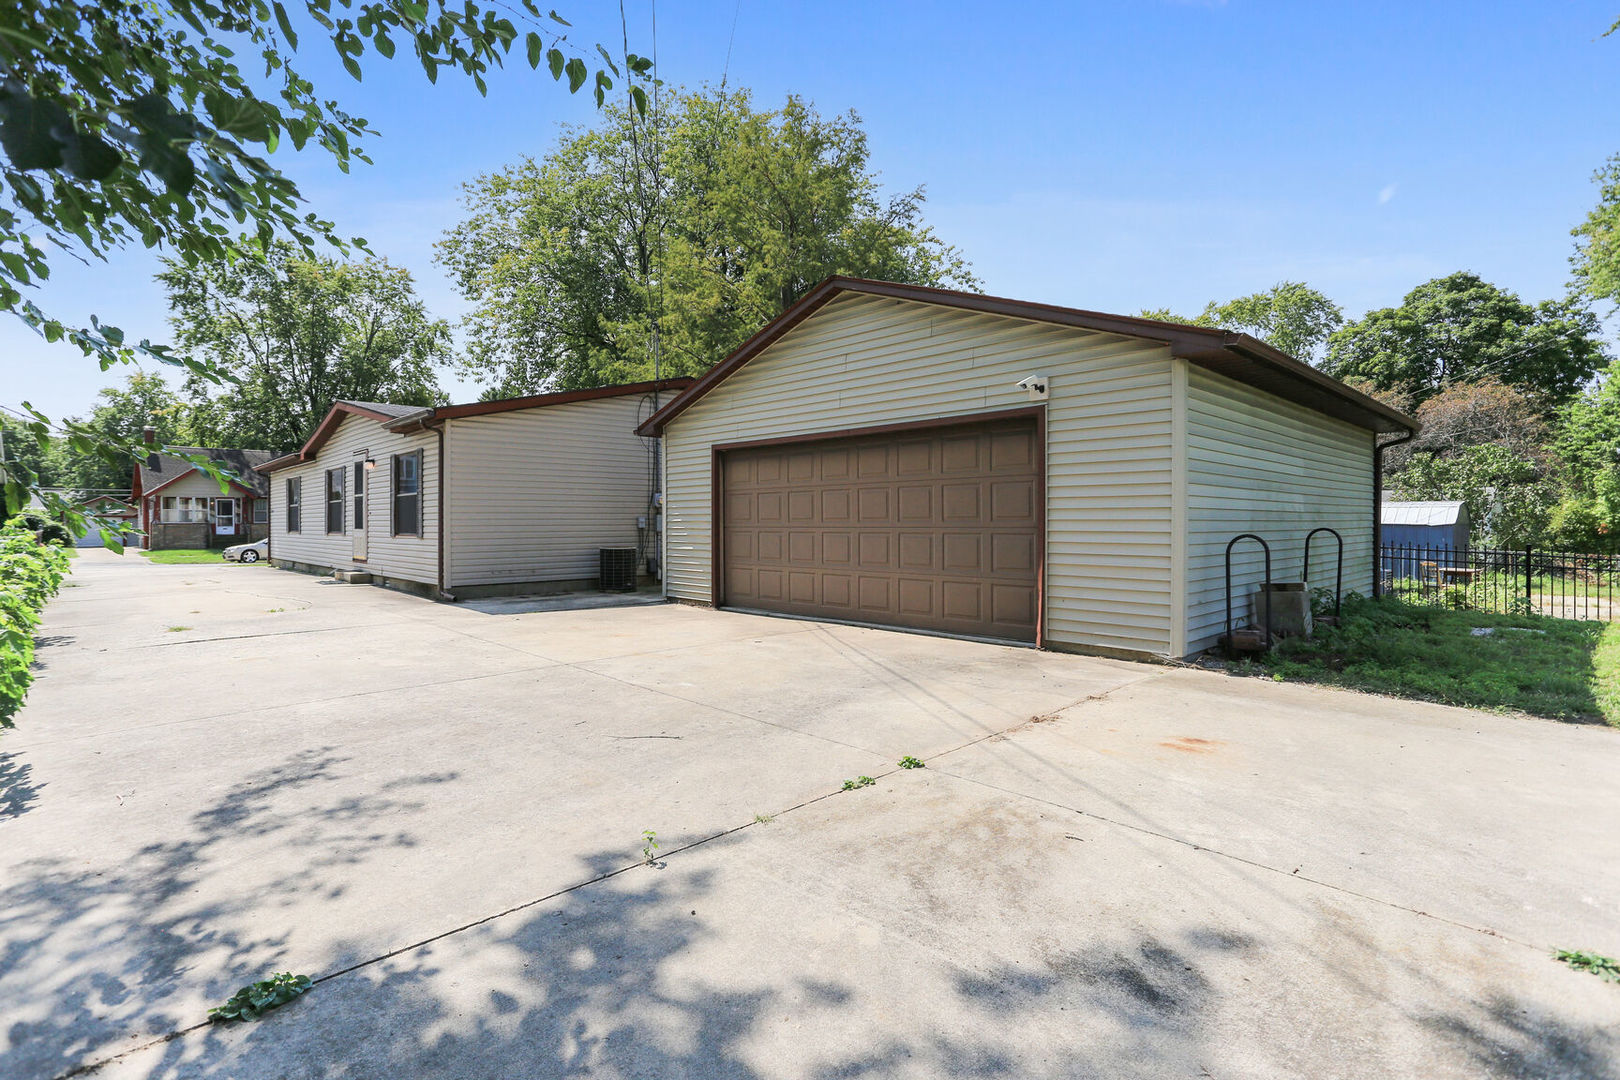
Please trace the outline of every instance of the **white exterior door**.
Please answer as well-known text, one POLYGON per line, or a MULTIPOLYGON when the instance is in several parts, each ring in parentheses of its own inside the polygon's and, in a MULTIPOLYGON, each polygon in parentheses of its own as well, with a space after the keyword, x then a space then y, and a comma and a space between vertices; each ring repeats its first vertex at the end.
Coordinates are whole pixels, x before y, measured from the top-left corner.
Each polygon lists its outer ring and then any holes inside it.
POLYGON ((368 558, 367 539, 367 488, 366 451, 361 451, 356 455, 352 470, 352 497, 353 501, 352 556, 355 561, 364 561, 368 558))
POLYGON ((213 500, 214 531, 216 535, 225 536, 233 536, 237 534, 238 515, 238 500, 234 498, 217 498, 213 500))

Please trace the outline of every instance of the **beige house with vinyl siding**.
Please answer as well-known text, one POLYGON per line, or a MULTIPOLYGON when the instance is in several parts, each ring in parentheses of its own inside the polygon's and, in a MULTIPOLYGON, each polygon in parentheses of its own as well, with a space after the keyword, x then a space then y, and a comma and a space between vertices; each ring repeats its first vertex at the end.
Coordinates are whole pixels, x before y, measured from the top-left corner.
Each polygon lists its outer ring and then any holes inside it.
POLYGON ((635 434, 637 424, 692 380, 678 379, 433 408, 337 401, 301 450, 260 466, 270 477, 270 560, 278 566, 320 573, 343 571, 368 574, 373 581, 444 599, 593 587, 598 575, 598 551, 603 547, 636 548, 645 574, 645 556, 657 554, 648 522, 655 482, 653 442, 635 434))
MULTIPOLYGON (((1306 533, 1327 526, 1343 536, 1345 591, 1373 593, 1378 437, 1415 431, 1416 421, 1243 334, 919 287, 830 278, 641 426, 641 434, 663 438, 664 588, 672 599, 725 607, 1019 641, 1049 647, 1134 656, 1181 657, 1213 646, 1226 625, 1225 552, 1234 535, 1256 532, 1271 544, 1272 579, 1332 587, 1336 545, 1320 533, 1308 575, 1300 566, 1306 533)), ((1244 625, 1265 561, 1256 544, 1233 551, 1235 622, 1244 625)))

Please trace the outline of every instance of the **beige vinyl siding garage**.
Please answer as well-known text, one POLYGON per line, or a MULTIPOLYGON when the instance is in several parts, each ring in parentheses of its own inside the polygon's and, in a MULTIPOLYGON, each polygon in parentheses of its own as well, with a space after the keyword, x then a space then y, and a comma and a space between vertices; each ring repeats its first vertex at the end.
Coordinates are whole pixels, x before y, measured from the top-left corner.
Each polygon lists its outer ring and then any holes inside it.
MULTIPOLYGON (((637 517, 649 514, 653 441, 634 435, 636 424, 651 413, 650 394, 636 394, 446 420, 446 514, 453 525, 446 543, 448 588, 525 582, 586 581, 598 577, 598 548, 638 545, 637 517)), ((665 390, 661 401, 668 402, 674 394, 665 390)))
MULTIPOLYGON (((1274 581, 1301 580, 1304 536, 1317 525, 1338 529, 1345 541, 1344 589, 1372 594, 1373 433, 1190 365, 1186 398, 1186 485, 1188 609, 1187 652, 1213 647, 1225 628, 1224 550, 1234 535, 1257 532, 1271 544, 1274 581)), ((1240 626, 1247 622, 1254 585, 1264 579, 1264 558, 1259 546, 1247 541, 1234 550, 1234 618, 1240 626)), ((1332 587, 1337 545, 1324 533, 1313 540, 1309 587, 1332 587)))
POLYGON ((439 487, 438 436, 430 431, 402 435, 391 432, 368 416, 346 415, 312 460, 271 472, 271 558, 317 568, 366 569, 385 579, 407 581, 436 587, 438 581, 439 487), (422 451, 421 498, 421 531, 419 536, 394 536, 392 525, 392 455, 422 451), (362 562, 353 558, 352 468, 362 450, 378 465, 366 474, 368 559, 362 562), (324 484, 327 469, 345 469, 344 531, 332 534, 325 532, 324 484), (302 530, 298 533, 287 532, 286 481, 296 477, 302 481, 302 530))
POLYGON ((1014 383, 1034 373, 1051 378, 1046 445, 1047 638, 1051 643, 1164 654, 1172 649, 1172 492, 1174 468, 1171 354, 1166 346, 1137 339, 882 297, 847 294, 830 302, 728 378, 723 392, 696 402, 664 432, 666 590, 672 597, 708 603, 712 597, 711 449, 714 445, 940 419, 1028 407, 1031 401, 1014 383))

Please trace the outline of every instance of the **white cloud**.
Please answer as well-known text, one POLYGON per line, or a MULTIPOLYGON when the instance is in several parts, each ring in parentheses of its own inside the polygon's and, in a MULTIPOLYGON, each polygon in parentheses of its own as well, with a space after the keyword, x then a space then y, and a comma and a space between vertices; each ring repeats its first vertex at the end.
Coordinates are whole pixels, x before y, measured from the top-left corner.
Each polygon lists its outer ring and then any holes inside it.
POLYGON ((1386 204, 1393 199, 1397 191, 1398 185, 1393 182, 1380 190, 1377 201, 1381 205, 1386 204))

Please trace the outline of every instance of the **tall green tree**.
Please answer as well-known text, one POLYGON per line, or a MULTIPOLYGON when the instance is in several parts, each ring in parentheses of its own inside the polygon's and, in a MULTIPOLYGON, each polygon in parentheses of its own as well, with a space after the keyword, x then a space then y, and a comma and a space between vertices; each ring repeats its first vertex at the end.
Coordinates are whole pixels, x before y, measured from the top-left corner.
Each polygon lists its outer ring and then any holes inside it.
MULTIPOLYGON (((137 372, 127 377, 122 386, 108 386, 99 392, 97 405, 79 423, 106 444, 124 446, 141 445, 144 427, 154 427, 156 445, 186 444, 190 434, 187 405, 160 373, 137 372)), ((77 452, 65 443, 53 443, 49 456, 58 486, 74 489, 128 489, 132 482, 134 457, 127 453, 110 456, 77 452)))
POLYGON ((1600 191, 1598 203, 1572 232, 1576 239, 1576 250, 1571 260, 1577 287, 1594 300, 1620 306, 1620 154, 1615 154, 1593 175, 1600 191))
POLYGON ((1200 315, 1191 318, 1176 316, 1167 309, 1143 310, 1142 317, 1224 329, 1249 334, 1294 357, 1313 363, 1318 362, 1325 342, 1345 323, 1342 309, 1325 295, 1303 283, 1283 281, 1267 290, 1235 298, 1223 303, 1209 302, 1200 315))
POLYGON ((664 375, 701 373, 829 274, 840 273, 931 285, 975 288, 977 284, 960 252, 940 240, 922 218, 923 188, 882 199, 861 120, 854 112, 824 118, 807 101, 791 96, 779 109, 758 110, 745 90, 678 93, 650 117, 610 105, 595 127, 567 129, 554 151, 476 180, 466 187, 467 218, 441 241, 438 256, 474 309, 466 321, 466 368, 474 377, 507 393, 592 386, 651 376, 655 334, 664 375))
MULTIPOLYGON (((188 267, 260 257, 273 238, 282 235, 313 254, 317 245, 349 246, 330 224, 308 210, 296 183, 267 160, 283 144, 329 153, 341 168, 369 160, 365 146, 376 133, 295 68, 300 38, 329 44, 356 81, 370 50, 387 60, 403 44, 434 82, 442 70, 460 71, 483 93, 486 75, 516 48, 532 69, 542 65, 573 92, 591 84, 599 104, 622 70, 632 83, 650 73, 651 61, 629 54, 617 63, 598 45, 604 67, 586 62, 564 39, 565 20, 530 0, 484 4, 474 0, 213 0, 171 0, 157 5, 111 0, 11 0, 0 15, 0 310, 108 367, 144 359, 182 367, 200 379, 224 379, 210 364, 90 318, 88 326, 63 323, 24 292, 47 281, 56 257, 97 258, 131 245, 166 249, 188 267)), ((101 436, 26 408, 30 434, 64 437, 80 449, 94 448, 101 436)), ((26 500, 31 485, 10 481, 4 491, 8 506, 26 500)), ((631 85, 632 100, 644 108, 644 89, 631 85)))
POLYGON ((1408 293, 1399 307, 1374 310, 1331 336, 1323 368, 1339 378, 1364 380, 1377 388, 1407 393, 1419 404, 1452 384, 1492 376, 1537 398, 1547 412, 1573 396, 1607 361, 1597 316, 1578 299, 1547 300, 1533 305, 1473 274, 1461 272, 1427 282, 1408 293))
MULTIPOLYGON (((53 487, 57 485, 55 465, 50 453, 51 445, 49 441, 38 440, 25 424, 8 415, 0 414, 0 484, 10 480, 24 489, 36 487, 53 487)), ((1 520, 6 514, 0 513, 1 520)))
POLYGON ((265 260, 244 260, 232 265, 191 266, 173 260, 159 277, 167 290, 176 342, 233 376, 233 384, 219 389, 202 380, 190 380, 192 436, 205 445, 291 450, 303 442, 334 401, 341 398, 426 406, 445 402, 433 368, 452 356, 449 324, 430 318, 408 272, 379 259, 350 262, 302 256, 291 244, 277 243, 265 260))

